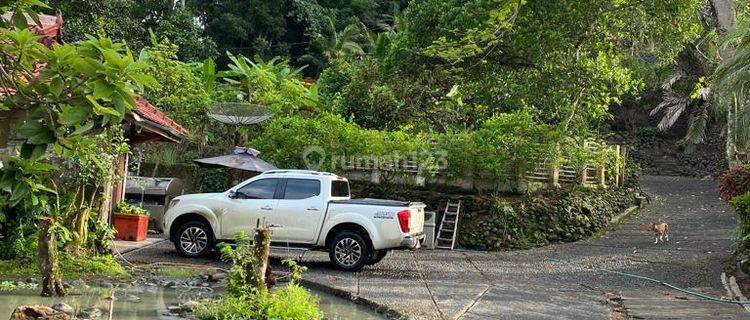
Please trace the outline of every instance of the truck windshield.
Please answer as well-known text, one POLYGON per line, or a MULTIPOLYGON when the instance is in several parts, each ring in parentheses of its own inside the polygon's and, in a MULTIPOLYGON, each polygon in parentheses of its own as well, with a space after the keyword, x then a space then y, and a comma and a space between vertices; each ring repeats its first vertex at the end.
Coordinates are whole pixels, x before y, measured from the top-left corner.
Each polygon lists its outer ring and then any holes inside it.
POLYGON ((333 182, 332 180, 331 191, 331 197, 349 197, 350 195, 349 183, 346 181, 334 180, 333 182))

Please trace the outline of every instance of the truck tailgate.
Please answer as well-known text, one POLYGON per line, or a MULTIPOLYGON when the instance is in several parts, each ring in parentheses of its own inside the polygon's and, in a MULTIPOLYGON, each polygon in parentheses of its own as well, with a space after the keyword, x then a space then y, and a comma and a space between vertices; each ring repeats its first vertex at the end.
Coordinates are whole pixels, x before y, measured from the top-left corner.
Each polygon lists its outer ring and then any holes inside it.
POLYGON ((411 215, 410 222, 409 221, 410 234, 416 235, 417 234, 422 234, 424 231, 425 213, 425 209, 426 205, 420 202, 412 202, 408 204, 411 215))
MULTIPOLYGON (((398 210, 402 210, 408 208, 410 212, 409 233, 413 235, 418 235, 424 232, 425 209, 426 205, 421 202, 412 202, 391 200, 375 199, 364 198, 362 199, 334 200, 330 201, 331 204, 352 205, 358 205, 380 207, 391 207, 391 211, 394 215, 398 210)), ((392 218, 396 219, 393 215, 392 218)))

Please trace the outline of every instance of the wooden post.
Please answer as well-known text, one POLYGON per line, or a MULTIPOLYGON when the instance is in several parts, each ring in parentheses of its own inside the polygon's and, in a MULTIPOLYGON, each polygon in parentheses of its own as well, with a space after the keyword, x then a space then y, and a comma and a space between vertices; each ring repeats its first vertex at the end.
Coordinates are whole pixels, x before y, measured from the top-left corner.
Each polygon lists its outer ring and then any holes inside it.
POLYGON ((622 147, 621 150, 622 167, 621 176, 621 185, 624 185, 623 186, 627 184, 627 178, 626 163, 628 156, 628 152, 626 147, 622 147))
POLYGON ((370 182, 377 184, 381 183, 380 182, 380 174, 378 169, 377 168, 373 168, 371 172, 370 178, 370 182))
POLYGON ((580 180, 581 185, 585 187, 587 183, 586 184, 588 173, 588 165, 584 165, 582 169, 581 170, 581 182, 580 180))
POLYGON ((470 191, 474 189, 474 180, 473 175, 470 171, 468 173, 464 175, 457 178, 459 183, 458 183, 461 189, 470 191))
POLYGON ((414 182, 416 186, 424 187, 426 184, 426 178, 423 174, 422 176, 421 170, 420 172, 416 173, 414 182))
POLYGON ((556 166, 552 168, 549 177, 549 181, 550 185, 554 188, 558 188, 560 187, 559 178, 560 171, 560 167, 561 166, 557 165, 556 166))
POLYGON ((618 187, 620 186, 620 176, 622 160, 621 155, 621 150, 620 145, 616 145, 615 147, 616 157, 616 163, 614 175, 615 177, 615 186, 618 187))
POLYGON ((54 223, 54 219, 50 217, 40 217, 41 225, 39 239, 38 260, 43 277, 41 296, 50 296, 54 295, 61 296, 65 296, 66 292, 61 280, 59 267, 57 257, 57 247, 55 234, 50 232, 50 229, 54 223))
MULTIPOLYGON (((588 164, 584 164, 581 170, 581 185, 585 187, 587 186, 588 172, 588 164)), ((588 140, 585 140, 583 144, 584 149, 588 149, 588 140)))
POLYGON ((253 255, 257 262, 253 264, 254 270, 249 270, 248 275, 252 275, 253 286, 257 288, 260 291, 268 291, 267 281, 268 263, 270 252, 270 248, 271 230, 266 226, 260 226, 260 220, 258 220, 253 238, 253 255))

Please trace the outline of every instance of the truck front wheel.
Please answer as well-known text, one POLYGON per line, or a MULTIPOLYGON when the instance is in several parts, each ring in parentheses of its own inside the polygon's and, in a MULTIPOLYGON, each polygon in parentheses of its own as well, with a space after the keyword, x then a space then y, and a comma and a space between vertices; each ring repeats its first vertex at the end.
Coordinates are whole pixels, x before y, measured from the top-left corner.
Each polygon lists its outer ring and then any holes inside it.
POLYGON ((191 221, 180 226, 173 240, 179 255, 185 257, 202 257, 208 254, 212 249, 214 245, 214 238, 212 230, 205 223, 198 221, 191 221))
POLYGON ((346 271, 355 271, 359 270, 369 262, 372 255, 371 250, 367 242, 362 235, 353 231, 345 230, 336 234, 329 245, 329 257, 331 261, 338 269, 346 271))

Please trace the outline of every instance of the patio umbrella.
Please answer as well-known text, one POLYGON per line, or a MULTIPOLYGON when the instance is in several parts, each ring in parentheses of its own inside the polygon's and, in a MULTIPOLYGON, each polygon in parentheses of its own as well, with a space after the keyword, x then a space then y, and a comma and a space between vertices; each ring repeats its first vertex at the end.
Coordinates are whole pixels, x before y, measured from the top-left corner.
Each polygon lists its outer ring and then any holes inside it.
POLYGON ((229 155, 194 160, 195 163, 211 166, 220 166, 242 170, 248 171, 261 172, 277 169, 275 166, 262 160, 257 156, 261 153, 256 149, 243 147, 235 147, 233 153, 229 155))

